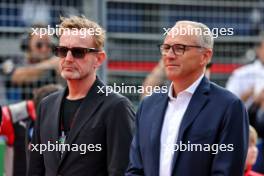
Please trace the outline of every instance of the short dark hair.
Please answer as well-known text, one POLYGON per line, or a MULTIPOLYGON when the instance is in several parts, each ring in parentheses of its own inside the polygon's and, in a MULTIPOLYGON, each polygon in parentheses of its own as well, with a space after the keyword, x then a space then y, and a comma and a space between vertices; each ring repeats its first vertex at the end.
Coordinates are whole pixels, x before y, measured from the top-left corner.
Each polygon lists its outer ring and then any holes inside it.
POLYGON ((38 106, 42 99, 54 92, 55 92, 63 88, 61 85, 57 84, 50 84, 43 86, 34 90, 33 93, 34 97, 33 100, 35 104, 35 107, 39 107, 38 106))

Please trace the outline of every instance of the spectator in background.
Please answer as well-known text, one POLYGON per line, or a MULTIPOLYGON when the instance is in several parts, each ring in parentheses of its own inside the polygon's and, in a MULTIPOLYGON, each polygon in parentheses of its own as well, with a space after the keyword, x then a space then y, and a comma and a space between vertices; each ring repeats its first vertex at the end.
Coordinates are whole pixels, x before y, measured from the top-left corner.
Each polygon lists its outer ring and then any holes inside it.
POLYGON ((3 118, 3 122, 1 125, 2 130, 0 134, 1 135, 5 136, 7 146, 5 164, 5 174, 8 176, 21 176, 26 175, 26 170, 28 166, 28 145, 31 140, 33 129, 32 129, 36 116, 35 109, 38 105, 41 99, 50 94, 62 88, 60 85, 46 85, 34 91, 34 101, 25 101, 13 104, 7 105, 9 106, 4 106, 2 111, 4 115, 3 118))
POLYGON ((253 170, 258 172, 264 174, 264 141, 263 143, 264 135, 264 90, 262 90, 260 94, 258 96, 254 97, 254 100, 248 110, 250 123, 257 131, 258 135, 260 138, 260 139, 257 146, 259 151, 256 164, 254 165, 253 170))
MULTIPOLYGON (((2 122, 2 108, 0 104, 0 125, 2 122)), ((1 124, 0 126, 0 133, 1 131, 1 124)))
POLYGON ((244 176, 264 176, 264 175, 257 173, 253 171, 252 172, 252 167, 256 162, 257 157, 258 153, 258 150, 256 146, 257 142, 257 133, 255 129, 251 126, 249 128, 249 144, 247 156, 246 160, 245 171, 244 176))
MULTIPOLYGON (((149 86, 155 87, 156 86, 169 85, 169 83, 166 77, 164 65, 162 60, 160 60, 158 64, 146 78, 143 83, 143 86, 145 89, 144 93, 141 96, 142 98, 146 96, 147 96, 148 92, 147 94, 146 88, 149 86)), ((207 64, 206 69, 205 75, 209 80, 210 78, 210 74, 211 74, 210 70, 212 66, 212 62, 211 62, 207 64)))
POLYGON ((261 91, 264 87, 264 39, 262 39, 262 40, 258 45, 256 49, 256 51, 257 59, 252 63, 241 67, 235 70, 227 81, 226 88, 232 92, 245 102, 247 108, 252 104, 254 100, 254 96, 258 96, 261 91))
MULTIPOLYGON (((30 83, 39 80, 47 70, 54 69, 56 69, 58 65, 58 59, 54 58, 52 54, 52 48, 54 44, 52 41, 52 37, 47 34, 43 35, 38 35, 40 34, 33 33, 32 28, 30 33, 28 33, 27 39, 23 41, 21 48, 25 51, 26 59, 25 57, 25 62, 23 67, 17 67, 14 71, 12 75, 12 82, 16 83, 17 84, 30 83)), ((35 29, 45 28, 45 26, 37 25, 31 27, 35 29)))
MULTIPOLYGON (((52 56, 52 36, 36 34, 31 29, 25 36, 21 43, 21 47, 25 53, 25 58, 13 57, 5 61, 1 66, 1 70, 6 76, 5 82, 6 86, 6 92, 7 98, 9 102, 16 102, 20 100, 31 100, 33 97, 33 90, 47 84, 57 82, 57 76, 56 69, 58 65, 58 59, 52 56)), ((6 170, 7 175, 26 175, 26 166, 25 143, 25 138, 26 128, 27 124, 33 120, 29 118, 27 111, 27 101, 22 101, 17 104, 13 104, 8 107, 10 114, 11 123, 12 135, 15 136, 15 140, 10 140, 13 141, 8 144, 7 160, 8 158, 10 160, 6 162, 6 170)), ((45 26, 40 25, 36 25, 31 28, 44 28, 45 26)))
POLYGON ((147 91, 146 90, 148 86, 154 87, 157 86, 167 85, 167 79, 166 77, 164 65, 162 60, 159 61, 159 62, 151 72, 152 73, 148 74, 143 83, 144 90, 145 90, 143 94, 142 93, 141 98, 143 98, 148 95, 147 91))
POLYGON ((235 70, 230 77, 227 82, 226 87, 228 89, 236 95, 242 100, 243 100, 245 104, 248 111, 249 117, 249 122, 256 130, 261 140, 258 145, 259 149, 258 161, 254 167, 254 170, 259 172, 264 173, 263 165, 264 149, 263 138, 264 140, 264 37, 261 41, 257 46, 256 51, 257 58, 254 62, 241 67, 235 70))
POLYGON ((257 131, 259 135, 263 140, 264 138, 264 90, 262 90, 259 94, 258 96, 254 96, 254 98, 253 102, 248 109, 250 123, 257 131))
MULTIPOLYGON (((55 92, 62 89, 63 88, 61 85, 49 84, 50 85, 43 86, 39 88, 34 90, 33 95, 34 93, 34 97, 33 100, 36 108, 38 107, 42 99, 55 92)), ((28 171, 29 163, 30 153, 29 148, 30 150, 30 145, 34 129, 33 130, 34 125, 34 121, 31 120, 30 122, 26 124, 25 143, 26 153, 26 157, 27 169, 28 171)))
POLYGON ((7 88, 10 90, 8 96, 9 99, 14 97, 13 93, 19 94, 17 99, 26 100, 34 98, 32 93, 34 88, 38 88, 44 85, 52 83, 57 83, 58 81, 57 73, 58 63, 58 59, 52 55, 52 51, 54 43, 52 40, 53 38, 47 34, 41 36, 39 33, 37 35, 31 28, 37 29, 35 28, 45 28, 45 26, 40 25, 36 25, 31 27, 30 31, 25 37, 22 41, 21 47, 25 53, 25 58, 18 60, 9 60, 4 63, 4 72, 9 76, 9 80, 6 84, 7 88), (18 92, 10 92, 14 90, 18 92))
POLYGON ((5 81, 5 77, 6 79, 5 75, 2 74, 2 70, 1 68, 2 64, 0 62, 0 105, 3 105, 7 103, 6 96, 6 92, 5 81))

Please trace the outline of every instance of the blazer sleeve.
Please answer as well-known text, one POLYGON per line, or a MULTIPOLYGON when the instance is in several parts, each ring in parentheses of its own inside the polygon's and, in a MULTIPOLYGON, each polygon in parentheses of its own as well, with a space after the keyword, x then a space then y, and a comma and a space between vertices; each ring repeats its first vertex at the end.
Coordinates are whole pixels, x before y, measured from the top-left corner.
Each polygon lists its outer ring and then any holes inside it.
POLYGON ((107 119, 106 125, 107 147, 107 167, 109 176, 124 176, 125 171, 127 167, 129 159, 129 150, 133 135, 134 127, 134 123, 135 113, 130 102, 126 98, 122 98, 122 100, 114 104, 111 109, 108 113, 109 115, 107 119))
POLYGON ((233 151, 221 151, 216 154, 212 164, 212 168, 211 175, 214 176, 244 176, 244 169, 247 152, 248 149, 249 131, 248 115, 246 110, 242 102, 238 99, 232 101, 226 110, 221 132, 219 136, 219 140, 218 144, 233 145, 233 151))
POLYGON ((28 176, 44 176, 45 174, 45 169, 43 155, 38 152, 40 151, 37 151, 33 150, 33 145, 37 147, 35 148, 40 148, 36 146, 40 144, 41 144, 40 135, 40 130, 41 112, 41 105, 39 105, 37 113, 38 117, 36 120, 34 127, 33 135, 32 140, 30 147, 30 151, 29 168, 28 173, 27 171, 28 176))
POLYGON ((129 163, 125 176, 143 176, 144 174, 144 170, 142 162, 142 159, 140 151, 139 136, 139 119, 141 114, 141 110, 143 105, 143 100, 136 114, 136 128, 135 132, 131 145, 130 149, 130 153, 129 157, 130 159, 129 163))

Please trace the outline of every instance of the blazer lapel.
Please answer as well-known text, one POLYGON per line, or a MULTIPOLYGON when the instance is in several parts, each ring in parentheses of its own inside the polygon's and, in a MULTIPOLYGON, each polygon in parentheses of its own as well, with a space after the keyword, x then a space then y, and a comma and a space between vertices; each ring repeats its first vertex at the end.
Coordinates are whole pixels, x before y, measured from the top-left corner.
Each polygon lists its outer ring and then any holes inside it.
POLYGON ((154 174, 158 175, 159 171, 159 167, 160 149, 160 137, 163 121, 165 112, 168 102, 168 98, 167 94, 160 94, 161 97, 159 98, 153 107, 153 109, 149 115, 152 117, 153 117, 153 122, 151 132, 151 143, 153 155, 153 161, 155 165, 153 172, 153 174, 154 174))
MULTIPOLYGON (((75 119, 74 119, 72 128, 66 140, 66 143, 71 145, 80 132, 83 125, 87 123, 87 121, 89 121, 94 113, 99 107, 103 101, 104 99, 103 93, 99 92, 98 91, 98 87, 96 86, 104 86, 104 84, 97 78, 95 82, 89 91, 87 95, 83 101, 80 106, 80 108, 76 115, 75 119)), ((61 165, 63 161, 66 157, 69 152, 68 151, 64 151, 60 161, 60 164, 58 165, 61 165)))
MULTIPOLYGON (((180 126, 179 133, 177 141, 177 144, 179 144, 180 140, 181 142, 184 135, 184 134, 188 128, 193 122, 198 115, 199 113, 205 106, 208 102, 209 99, 207 95, 209 91, 210 85, 208 79, 205 77, 204 77, 201 82, 191 99, 191 100, 188 106, 184 115, 180 126)), ((172 166, 172 172, 175 168, 176 163, 179 153, 177 150, 174 154, 172 166)))
MULTIPOLYGON (((51 112, 49 113, 53 115, 51 116, 54 116, 54 119, 50 119, 53 121, 49 124, 51 124, 51 129, 54 129, 52 133, 52 138, 54 142, 58 140, 59 138, 59 131, 60 115, 60 111, 62 103, 62 102, 64 95, 67 91, 66 87, 64 90, 59 92, 59 94, 55 100, 54 103, 54 105, 51 112)), ((55 155, 58 161, 60 160, 60 152, 54 152, 56 153, 55 155)))

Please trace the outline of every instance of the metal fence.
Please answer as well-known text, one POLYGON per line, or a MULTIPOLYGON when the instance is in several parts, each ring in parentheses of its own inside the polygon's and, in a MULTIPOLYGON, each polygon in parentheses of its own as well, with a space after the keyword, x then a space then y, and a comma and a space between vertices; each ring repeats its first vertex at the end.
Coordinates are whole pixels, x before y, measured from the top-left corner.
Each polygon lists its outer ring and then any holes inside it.
MULTIPOLYGON (((203 22, 211 28, 233 28, 233 35, 229 36, 220 36, 215 39, 212 73, 212 80, 217 83, 224 86, 227 79, 234 69, 241 65, 249 62, 254 59, 254 45, 259 39, 258 34, 263 28, 263 17, 264 3, 261 1, 228 0, 230 1, 220 0, 201 0, 197 1, 187 0, 179 0, 175 1, 171 0, 162 1, 154 0, 135 0, 131 1, 125 0, 92 0, 88 1, 54 0, 43 1, 13 0, 6 1, 0 0, 0 62, 15 56, 24 56, 19 47, 21 34, 34 22, 43 22, 47 24, 54 25, 58 23, 60 16, 77 15, 83 14, 97 21, 107 29, 107 43, 106 48, 108 56, 108 61, 100 72, 101 76, 111 85, 115 83, 120 86, 123 82, 127 85, 141 85, 147 74, 153 69, 160 59, 157 44, 161 43, 163 39, 164 28, 172 27, 177 20, 191 20, 203 22)), ((2 75, 0 78, 1 84, 0 93, 3 98, 11 90, 5 83, 7 77, 2 75)), ((136 106, 139 101, 139 94, 126 94, 136 106)), ((12 100, 7 99, 6 104, 12 100)))
MULTIPOLYGON (((173 1, 141 0, 131 1, 109 0, 107 3, 106 21, 108 34, 108 49, 109 59, 108 70, 110 83, 118 82, 120 84, 123 82, 129 82, 132 84, 140 85, 146 76, 153 68, 159 60, 160 56, 156 45, 162 42, 163 38, 164 28, 172 27, 177 20, 190 20, 202 22, 209 26, 210 29, 217 28, 232 28, 234 34, 230 35, 219 35, 217 38, 217 32, 215 32, 215 41, 212 72, 211 80, 223 86, 234 69, 253 60, 255 56, 254 46, 259 40, 258 36, 263 27, 263 12, 264 4, 260 1, 226 1, 222 0, 218 1, 203 0, 197 1, 185 0, 173 1)), ((130 99, 136 103, 140 96, 138 95, 129 95, 130 99)))

